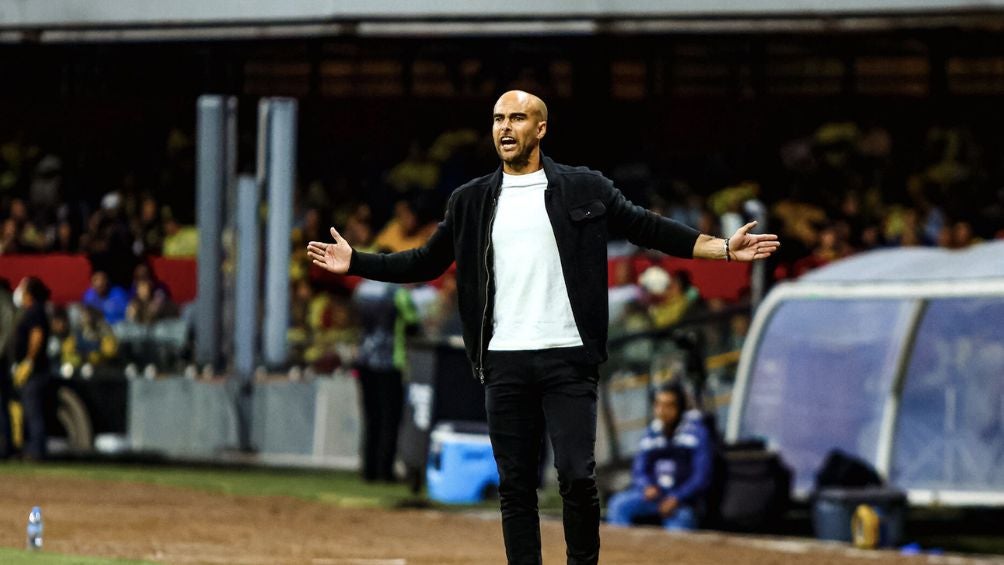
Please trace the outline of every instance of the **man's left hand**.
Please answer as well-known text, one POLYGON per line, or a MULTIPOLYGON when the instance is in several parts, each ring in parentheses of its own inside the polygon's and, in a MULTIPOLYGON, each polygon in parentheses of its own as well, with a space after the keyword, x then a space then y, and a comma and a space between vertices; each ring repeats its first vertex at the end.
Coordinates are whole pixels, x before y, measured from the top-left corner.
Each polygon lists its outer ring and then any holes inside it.
POLYGON ((758 223, 754 221, 741 227, 730 237, 728 246, 731 260, 748 262, 767 258, 779 248, 780 243, 776 234, 753 234, 747 233, 758 223))
POLYGON ((31 359, 26 359, 15 365, 12 377, 14 386, 19 389, 25 385, 31 376, 33 371, 33 363, 31 359))
POLYGON ((667 517, 673 514, 679 506, 679 502, 677 498, 672 496, 669 496, 662 500, 659 506, 659 512, 662 517, 667 517))

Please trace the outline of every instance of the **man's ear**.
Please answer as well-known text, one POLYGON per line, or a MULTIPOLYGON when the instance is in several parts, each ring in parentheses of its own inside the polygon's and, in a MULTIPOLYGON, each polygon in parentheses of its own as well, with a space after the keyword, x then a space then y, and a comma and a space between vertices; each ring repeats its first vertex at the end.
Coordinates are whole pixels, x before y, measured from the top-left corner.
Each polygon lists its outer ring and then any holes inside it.
POLYGON ((547 122, 543 121, 538 123, 538 131, 536 136, 538 140, 542 139, 546 134, 547 126, 547 122))

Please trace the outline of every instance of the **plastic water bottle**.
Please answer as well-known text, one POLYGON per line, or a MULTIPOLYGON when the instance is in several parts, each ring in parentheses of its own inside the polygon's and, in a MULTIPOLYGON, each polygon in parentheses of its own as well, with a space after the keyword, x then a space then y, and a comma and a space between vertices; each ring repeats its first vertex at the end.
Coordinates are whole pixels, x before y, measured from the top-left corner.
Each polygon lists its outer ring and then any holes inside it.
POLYGON ((43 541, 43 520, 40 507, 36 506, 31 509, 28 517, 27 530, 27 550, 32 551, 42 550, 43 541))

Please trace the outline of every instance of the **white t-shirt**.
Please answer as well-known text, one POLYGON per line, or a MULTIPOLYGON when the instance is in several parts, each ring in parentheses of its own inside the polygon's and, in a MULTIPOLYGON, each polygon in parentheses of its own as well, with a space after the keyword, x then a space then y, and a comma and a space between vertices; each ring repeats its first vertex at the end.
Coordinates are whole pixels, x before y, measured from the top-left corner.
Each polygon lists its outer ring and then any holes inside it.
POLYGON ((535 350, 583 345, 573 316, 563 276, 555 237, 545 208, 544 195, 548 183, 543 169, 524 175, 503 174, 503 181, 491 234, 496 288, 494 299, 494 333, 487 349, 496 351, 535 350))

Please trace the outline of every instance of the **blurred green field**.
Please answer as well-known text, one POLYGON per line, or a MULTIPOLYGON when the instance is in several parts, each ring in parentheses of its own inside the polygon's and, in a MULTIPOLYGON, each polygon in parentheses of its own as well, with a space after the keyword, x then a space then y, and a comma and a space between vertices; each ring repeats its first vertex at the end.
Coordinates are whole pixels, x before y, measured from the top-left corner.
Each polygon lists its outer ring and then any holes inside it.
POLYGON ((63 477, 104 481, 123 481, 172 486, 233 495, 272 496, 288 496, 349 507, 383 507, 388 508, 421 503, 423 499, 416 498, 404 484, 369 483, 362 481, 355 472, 260 468, 256 467, 227 467, 145 466, 129 464, 63 463, 30 464, 9 463, 0 466, 0 476, 15 475, 63 477))
POLYGON ((38 565, 99 565, 103 564, 126 565, 142 565, 154 563, 147 561, 128 560, 105 558, 94 558, 77 556, 54 554, 46 552, 32 552, 0 547, 0 563, 7 565, 19 565, 23 564, 38 565))

